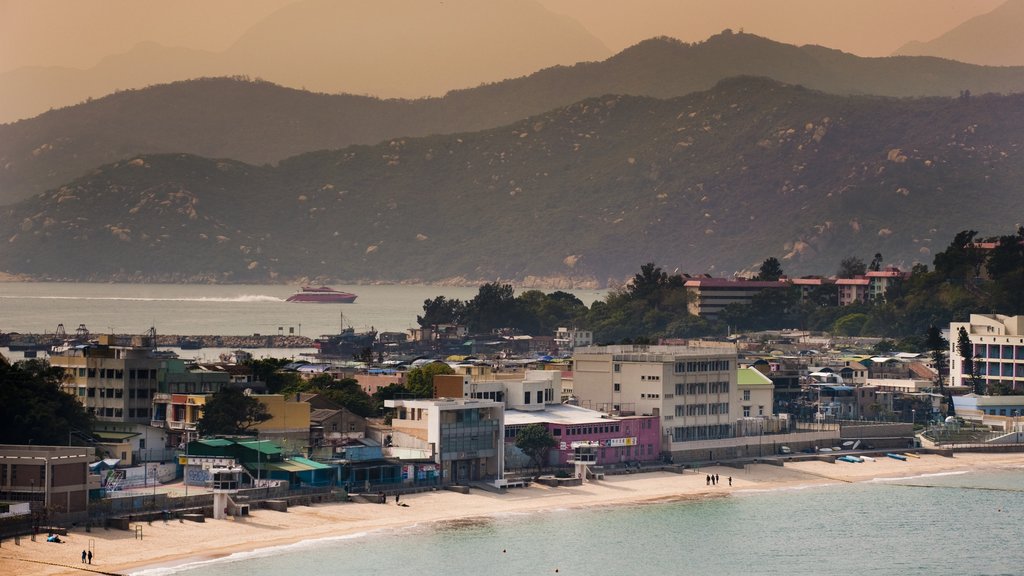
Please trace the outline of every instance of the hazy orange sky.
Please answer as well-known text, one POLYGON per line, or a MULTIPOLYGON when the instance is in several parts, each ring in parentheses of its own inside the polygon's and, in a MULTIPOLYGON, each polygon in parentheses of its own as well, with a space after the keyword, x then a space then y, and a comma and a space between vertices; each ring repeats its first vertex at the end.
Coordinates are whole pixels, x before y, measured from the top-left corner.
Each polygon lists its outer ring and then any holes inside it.
MULTIPOLYGON (((655 35, 667 35, 686 41, 700 41, 725 28, 740 29, 790 44, 819 44, 865 56, 886 56, 909 40, 930 40, 973 16, 995 9, 1003 0, 543 0, 537 0, 549 10, 575 18, 613 52, 655 35)), ((142 41, 214 51, 224 50, 247 29, 280 7, 299 0, 0 0, 0 72, 31 65, 89 68, 105 56, 123 52, 142 41)))

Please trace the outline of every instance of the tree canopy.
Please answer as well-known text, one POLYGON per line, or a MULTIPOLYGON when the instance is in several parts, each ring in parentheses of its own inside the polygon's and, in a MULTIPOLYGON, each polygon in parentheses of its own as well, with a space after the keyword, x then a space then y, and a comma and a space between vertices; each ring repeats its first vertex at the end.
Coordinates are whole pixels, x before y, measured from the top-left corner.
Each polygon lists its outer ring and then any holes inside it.
POLYGON ((440 374, 455 374, 454 370, 447 364, 439 362, 432 362, 423 366, 409 370, 406 376, 406 387, 415 398, 430 398, 434 396, 433 377, 440 374))
POLYGON ((197 424, 197 430, 200 436, 225 435, 237 435, 249 433, 255 425, 271 419, 271 415, 267 411, 266 406, 253 397, 245 394, 237 388, 226 387, 212 395, 201 408, 201 416, 197 424))
POLYGON ((557 445, 557 442, 544 425, 539 423, 534 423, 526 426, 518 431, 515 440, 515 444, 523 453, 527 455, 531 462, 538 471, 543 467, 545 458, 551 449, 557 445))
POLYGON ((91 426, 92 418, 74 396, 63 391, 60 386, 64 379, 64 370, 36 360, 24 361, 13 364, 0 355, 0 403, 6 416, 0 419, 0 436, 6 444, 67 445, 72 432, 88 432, 91 426))

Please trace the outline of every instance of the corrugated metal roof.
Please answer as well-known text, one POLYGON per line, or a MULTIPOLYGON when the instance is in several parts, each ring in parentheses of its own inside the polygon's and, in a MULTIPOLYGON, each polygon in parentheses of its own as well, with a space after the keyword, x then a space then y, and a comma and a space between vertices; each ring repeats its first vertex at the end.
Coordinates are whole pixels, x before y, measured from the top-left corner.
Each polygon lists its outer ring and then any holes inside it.
POLYGON ((332 467, 303 457, 292 457, 289 461, 296 462, 309 466, 314 469, 329 469, 332 467))

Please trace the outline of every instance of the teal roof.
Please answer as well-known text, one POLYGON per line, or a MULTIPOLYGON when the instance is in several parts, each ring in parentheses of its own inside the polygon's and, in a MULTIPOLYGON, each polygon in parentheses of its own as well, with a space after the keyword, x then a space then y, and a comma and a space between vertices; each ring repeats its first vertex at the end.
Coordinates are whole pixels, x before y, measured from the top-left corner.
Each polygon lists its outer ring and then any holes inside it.
POLYGON ((308 466, 313 469, 328 469, 332 468, 331 466, 314 461, 306 458, 300 457, 293 457, 288 460, 294 462, 296 462, 308 466))
POLYGON ((214 447, 220 447, 229 446, 235 443, 227 439, 219 438, 214 438, 212 439, 208 439, 198 440, 197 442, 204 445, 214 447))
POLYGON ((260 452, 261 454, 270 455, 280 455, 283 450, 272 441, 268 440, 253 440, 251 441, 247 441, 237 442, 238 445, 251 450, 260 452))

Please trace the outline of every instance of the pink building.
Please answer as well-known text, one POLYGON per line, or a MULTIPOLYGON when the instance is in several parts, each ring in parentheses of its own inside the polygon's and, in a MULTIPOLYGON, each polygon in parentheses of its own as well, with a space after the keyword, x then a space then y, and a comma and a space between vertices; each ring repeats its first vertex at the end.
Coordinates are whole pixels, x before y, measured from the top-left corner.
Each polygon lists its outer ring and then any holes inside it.
POLYGON ((566 465, 572 458, 574 445, 596 445, 596 465, 611 465, 615 464, 658 461, 661 457, 661 441, 658 416, 611 417, 601 412, 566 404, 551 404, 542 411, 505 410, 505 439, 507 443, 514 443, 518 431, 529 424, 542 423, 558 443, 549 455, 548 464, 554 466, 566 465))

